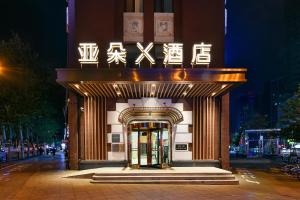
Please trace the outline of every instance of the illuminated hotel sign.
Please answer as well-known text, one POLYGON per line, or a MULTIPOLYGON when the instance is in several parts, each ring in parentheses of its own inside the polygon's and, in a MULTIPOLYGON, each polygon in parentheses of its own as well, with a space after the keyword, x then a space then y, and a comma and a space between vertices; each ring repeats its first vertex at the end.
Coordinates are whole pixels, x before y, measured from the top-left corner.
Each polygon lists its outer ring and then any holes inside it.
POLYGON ((166 65, 170 64, 175 65, 181 65, 183 61, 183 44, 179 43, 169 43, 167 44, 163 44, 163 52, 165 56, 164 59, 163 63, 166 65))
POLYGON ((99 51, 98 47, 96 43, 80 43, 78 48, 81 58, 79 60, 80 63, 83 64, 97 64, 98 66, 98 55, 99 51))
MULTIPOLYGON (((163 50, 164 58, 163 63, 165 66, 170 65, 183 65, 183 43, 168 43, 163 45, 163 50)), ((78 48, 80 56, 79 60, 80 64, 97 64, 98 67, 98 59, 99 49, 97 43, 80 43, 78 48)), ((202 43, 193 45, 193 53, 191 63, 192 66, 197 65, 204 65, 209 66, 211 61, 211 57, 210 53, 212 45, 210 44, 206 44, 202 43)), ((107 60, 108 64, 113 63, 118 65, 121 61, 126 66, 126 60, 127 52, 122 43, 120 42, 111 42, 107 51, 107 60)), ((153 42, 149 43, 145 48, 138 42, 136 47, 140 50, 140 54, 135 61, 135 64, 139 65, 145 58, 149 61, 151 65, 155 64, 154 58, 150 55, 150 51, 154 46, 153 42)))
POLYGON ((149 62, 153 65, 155 64, 155 61, 149 53, 149 52, 153 47, 153 45, 154 47, 153 42, 149 43, 147 47, 144 49, 142 45, 141 45, 138 41, 137 46, 141 52, 141 53, 137 59, 136 58, 135 64, 136 64, 140 65, 141 61, 145 58, 147 58, 149 62))

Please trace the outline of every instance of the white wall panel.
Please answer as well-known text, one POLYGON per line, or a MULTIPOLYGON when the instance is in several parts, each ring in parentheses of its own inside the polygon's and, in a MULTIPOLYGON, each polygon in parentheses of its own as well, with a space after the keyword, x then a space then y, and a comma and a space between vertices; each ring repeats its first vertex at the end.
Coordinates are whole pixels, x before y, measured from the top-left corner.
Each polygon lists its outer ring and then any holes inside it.
POLYGON ((128 103, 116 103, 116 111, 121 112, 125 109, 129 107, 130 107, 128 103))
POLYGON ((111 132, 118 132, 122 133, 123 132, 123 128, 121 124, 115 124, 111 126, 111 132))
POLYGON ((187 151, 185 152, 178 152, 180 151, 176 152, 175 150, 174 155, 173 161, 174 159, 174 161, 179 160, 177 161, 182 160, 192 160, 192 152, 187 151))
POLYGON ((118 121, 119 112, 115 111, 107 111, 107 124, 120 124, 118 121))
POLYGON ((175 142, 178 143, 192 143, 192 133, 176 133, 175 138, 175 142))
POLYGON ((179 123, 180 124, 192 124, 192 111, 182 111, 183 117, 184 118, 183 122, 179 123))
POLYGON ((178 124, 177 127, 176 132, 179 133, 187 133, 190 131, 188 129, 189 125, 187 124, 178 124))
POLYGON ((122 161, 125 160, 125 153, 123 152, 108 152, 108 160, 122 161))

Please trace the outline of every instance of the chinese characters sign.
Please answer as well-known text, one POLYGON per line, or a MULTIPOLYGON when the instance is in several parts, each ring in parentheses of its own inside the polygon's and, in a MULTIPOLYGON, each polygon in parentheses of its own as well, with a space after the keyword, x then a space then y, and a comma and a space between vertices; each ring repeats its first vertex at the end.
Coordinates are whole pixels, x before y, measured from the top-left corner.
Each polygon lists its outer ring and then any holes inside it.
MULTIPOLYGON (((168 43, 163 45, 163 52, 164 56, 163 63, 165 66, 170 65, 183 65, 183 43, 168 43)), ((211 53, 210 55, 212 44, 207 44, 203 43, 198 44, 194 44, 192 51, 193 53, 191 62, 192 66, 197 65, 204 65, 209 66, 211 59, 211 53)), ((98 59, 99 49, 97 43, 80 43, 78 49, 80 56, 79 62, 82 64, 98 64, 98 59)), ((119 65, 121 61, 126 66, 126 60, 127 52, 122 43, 120 42, 111 42, 107 51, 107 60, 108 64, 113 63, 119 65)), ((151 65, 155 65, 155 59, 151 56, 150 51, 154 46, 153 42, 149 43, 145 48, 141 43, 137 42, 137 47, 139 50, 139 55, 135 61, 135 65, 140 65, 145 58, 151 65)))
POLYGON ((96 43, 80 43, 78 48, 81 58, 79 60, 80 63, 83 64, 98 64, 98 55, 99 51, 98 47, 96 43))

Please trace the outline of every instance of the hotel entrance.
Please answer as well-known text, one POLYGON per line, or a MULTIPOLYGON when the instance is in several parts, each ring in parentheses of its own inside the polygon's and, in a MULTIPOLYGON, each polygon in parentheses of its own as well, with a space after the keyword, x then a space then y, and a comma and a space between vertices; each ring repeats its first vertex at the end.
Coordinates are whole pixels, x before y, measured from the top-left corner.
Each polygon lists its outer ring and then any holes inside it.
POLYGON ((168 167, 170 163, 171 157, 171 140, 170 127, 169 123, 162 123, 146 122, 140 123, 132 123, 129 125, 128 136, 128 160, 130 167, 135 168, 145 167, 164 168, 168 167))

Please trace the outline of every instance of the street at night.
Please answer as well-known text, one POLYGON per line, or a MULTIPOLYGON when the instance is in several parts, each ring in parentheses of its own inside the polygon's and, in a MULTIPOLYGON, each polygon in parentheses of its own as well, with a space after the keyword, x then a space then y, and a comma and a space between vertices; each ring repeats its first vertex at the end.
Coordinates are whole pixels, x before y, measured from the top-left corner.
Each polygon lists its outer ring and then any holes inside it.
MULTIPOLYGON (((0 199, 29 199, 33 200, 38 199, 106 199, 200 199, 222 199, 226 200, 243 199, 271 199, 269 200, 299 199, 300 195, 300 181, 280 172, 276 172, 238 168, 236 175, 240 182, 240 185, 227 186, 205 185, 185 185, 153 184, 148 185, 140 184, 122 184, 118 185, 112 184, 90 184, 90 178, 80 176, 73 178, 80 172, 70 170, 64 171, 65 163, 62 154, 57 154, 54 159, 52 156, 43 156, 29 160, 20 162, 10 165, 1 167, 0 186, 0 199)), ((84 170, 79 173, 84 175, 84 170)))
POLYGON ((300 0, 92 0, 0 0, 0 200, 88 199, 185 200, 197 199, 238 200, 282 200, 289 199, 300 200, 300 0))

